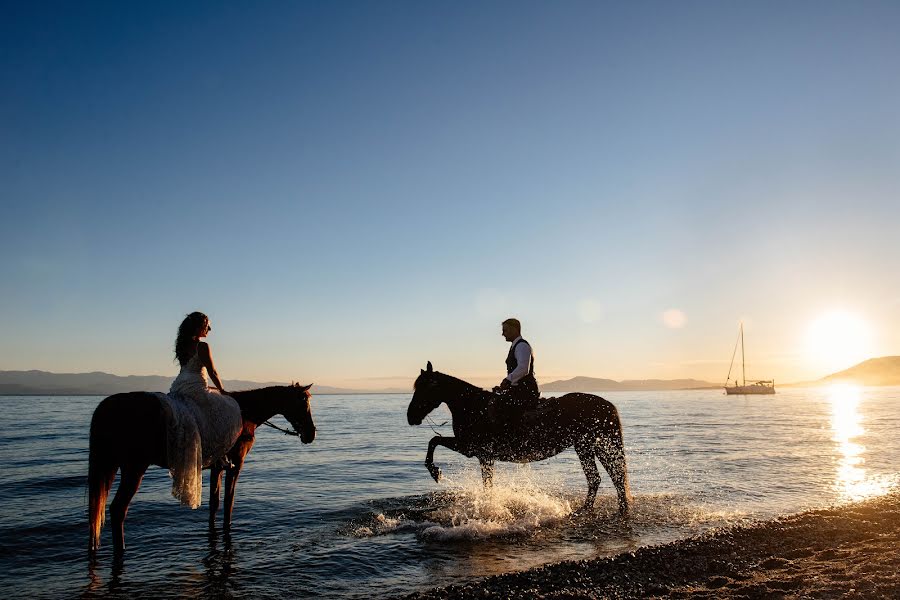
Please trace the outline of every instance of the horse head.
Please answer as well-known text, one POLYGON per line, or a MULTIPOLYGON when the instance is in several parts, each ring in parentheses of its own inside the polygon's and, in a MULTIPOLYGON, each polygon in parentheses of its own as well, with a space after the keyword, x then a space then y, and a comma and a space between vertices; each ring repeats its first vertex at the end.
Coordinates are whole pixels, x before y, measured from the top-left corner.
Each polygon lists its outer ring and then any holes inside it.
POLYGON ((431 363, 429 360, 426 370, 422 370, 414 385, 414 393, 407 412, 408 424, 413 425, 420 425, 425 417, 439 406, 444 400, 441 390, 439 378, 441 374, 434 371, 431 363))
POLYGON ((288 388, 291 393, 291 397, 290 401, 286 403, 282 415, 290 422, 293 427, 300 435, 301 440, 305 445, 313 442, 316 436, 316 427, 311 412, 310 400, 311 396, 309 391, 313 384, 302 386, 298 383, 293 383, 288 388))

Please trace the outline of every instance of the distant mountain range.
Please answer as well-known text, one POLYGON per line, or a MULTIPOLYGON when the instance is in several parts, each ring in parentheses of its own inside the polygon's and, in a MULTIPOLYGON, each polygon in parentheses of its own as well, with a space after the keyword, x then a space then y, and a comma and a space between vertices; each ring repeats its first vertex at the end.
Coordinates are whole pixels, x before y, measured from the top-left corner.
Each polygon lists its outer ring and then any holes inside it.
MULTIPOLYGON (((0 395, 108 395, 125 392, 140 391, 167 392, 174 377, 153 375, 141 376, 119 376, 101 372, 62 374, 36 370, 23 371, 0 371, 0 395)), ((721 386, 706 381, 691 379, 665 380, 634 380, 618 382, 613 380, 587 377, 577 377, 567 380, 556 381, 541 385, 541 391, 552 392, 589 391, 626 391, 716 388, 721 386)), ((410 393, 412 388, 389 388, 376 390, 343 388, 328 386, 314 385, 313 394, 410 393)), ((278 385, 286 385, 286 382, 257 382, 242 380, 223 380, 225 390, 243 390, 278 385)))
MULTIPOLYGON (((153 375, 143 376, 119 376, 101 372, 61 374, 35 370, 25 371, 0 371, 0 395, 110 395, 116 393, 135 391, 154 391, 167 392, 174 377, 153 375)), ((720 388, 722 384, 693 379, 662 380, 658 379, 616 381, 609 379, 586 377, 575 377, 570 379, 555 381, 540 385, 541 391, 549 393, 619 391, 651 391, 720 388)), ((900 355, 869 359, 850 368, 824 377, 820 380, 787 385, 820 385, 825 383, 850 382, 861 385, 878 386, 900 385, 900 355)), ((376 390, 343 388, 320 385, 315 385, 312 391, 316 394, 410 393, 412 388, 389 388, 376 390)), ((257 382, 242 380, 224 380, 225 390, 243 390, 278 385, 286 385, 286 382, 257 382)))
MULTIPOLYGON (((174 377, 153 375, 141 376, 119 376, 101 372, 62 374, 36 370, 27 371, 0 371, 0 395, 110 395, 123 392, 140 391, 167 392, 174 377)), ((224 389, 237 391, 279 385, 287 385, 287 382, 257 382, 242 380, 223 380, 224 389)), ((341 394, 360 393, 360 390, 315 385, 312 391, 317 394, 341 394)))

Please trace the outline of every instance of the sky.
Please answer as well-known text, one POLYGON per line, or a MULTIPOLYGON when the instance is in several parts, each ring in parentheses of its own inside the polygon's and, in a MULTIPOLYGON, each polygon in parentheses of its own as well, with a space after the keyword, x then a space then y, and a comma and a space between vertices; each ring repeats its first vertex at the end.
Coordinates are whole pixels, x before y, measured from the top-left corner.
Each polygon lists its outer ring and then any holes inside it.
POLYGON ((814 379, 872 356, 900 355, 900 167, 900 4, 893 2, 458 2, 1 2, 0 13, 0 370, 175 374, 174 336, 184 314, 199 309, 211 317, 210 346, 220 374, 227 379, 312 382, 358 388, 408 385, 429 359, 437 369, 486 386, 503 378, 508 345, 499 334, 502 319, 517 316, 534 348, 540 382, 582 375, 615 379, 696 378, 724 382, 741 321, 745 329, 747 377, 794 381, 814 379))

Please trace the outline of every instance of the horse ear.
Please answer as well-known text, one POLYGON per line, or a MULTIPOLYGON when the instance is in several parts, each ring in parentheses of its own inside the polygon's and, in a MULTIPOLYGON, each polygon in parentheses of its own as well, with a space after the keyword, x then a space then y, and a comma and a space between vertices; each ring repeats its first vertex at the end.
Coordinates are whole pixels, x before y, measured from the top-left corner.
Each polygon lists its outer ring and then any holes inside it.
POLYGON ((432 364, 429 360, 427 363, 427 372, 433 372, 433 369, 432 364))
POLYGON ((302 391, 307 391, 315 384, 308 384, 310 385, 302 386, 302 391))

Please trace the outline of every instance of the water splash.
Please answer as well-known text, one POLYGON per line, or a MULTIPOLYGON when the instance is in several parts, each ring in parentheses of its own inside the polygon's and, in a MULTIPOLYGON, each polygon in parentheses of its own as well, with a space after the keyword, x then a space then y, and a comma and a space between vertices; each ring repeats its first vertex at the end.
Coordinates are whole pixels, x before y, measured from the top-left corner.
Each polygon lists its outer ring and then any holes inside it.
POLYGON ((516 466, 498 471, 492 487, 485 488, 478 470, 465 470, 447 478, 445 484, 448 489, 442 495, 442 503, 426 514, 432 524, 420 530, 420 536, 425 540, 457 541, 514 536, 528 536, 542 528, 552 526, 568 518, 573 509, 571 501, 562 491, 563 487, 555 478, 539 475, 528 466, 516 466))

